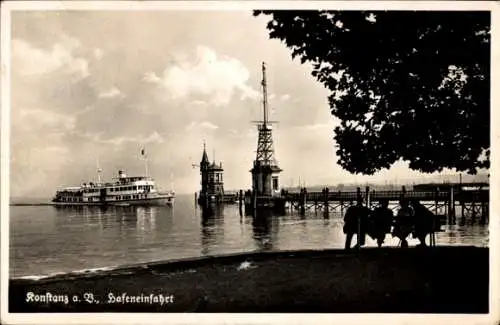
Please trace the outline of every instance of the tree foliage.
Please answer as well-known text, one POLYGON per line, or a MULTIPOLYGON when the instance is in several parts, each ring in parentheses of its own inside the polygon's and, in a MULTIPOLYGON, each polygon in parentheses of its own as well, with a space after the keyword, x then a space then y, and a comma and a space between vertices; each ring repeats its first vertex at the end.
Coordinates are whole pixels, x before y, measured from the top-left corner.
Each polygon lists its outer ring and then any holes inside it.
POLYGON ((270 20, 267 26, 271 38, 281 40, 302 63, 311 63, 313 67, 312 75, 331 92, 328 101, 333 115, 340 119, 340 125, 334 129, 340 165, 349 172, 371 174, 390 166, 400 159, 409 162, 410 168, 424 172, 435 172, 447 168, 476 173, 478 168, 489 168, 490 128, 490 12, 485 12, 337 11, 278 11, 255 11, 254 15, 270 15, 270 20))

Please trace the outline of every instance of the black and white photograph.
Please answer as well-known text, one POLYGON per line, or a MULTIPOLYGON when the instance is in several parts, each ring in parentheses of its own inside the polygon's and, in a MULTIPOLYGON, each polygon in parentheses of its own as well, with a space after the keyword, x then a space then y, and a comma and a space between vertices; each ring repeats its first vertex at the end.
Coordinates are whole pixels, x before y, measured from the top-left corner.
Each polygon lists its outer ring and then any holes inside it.
POLYGON ((2 81, 1 142, 2 324, 135 323, 201 323, 274 323, 300 323, 385 323, 383 316, 394 322, 499 324, 498 243, 498 153, 495 148, 498 100, 499 54, 494 29, 499 7, 494 1, 388 2, 300 2, 181 2, 108 2, 102 1, 36 2, 9 1, 2 3, 2 81))

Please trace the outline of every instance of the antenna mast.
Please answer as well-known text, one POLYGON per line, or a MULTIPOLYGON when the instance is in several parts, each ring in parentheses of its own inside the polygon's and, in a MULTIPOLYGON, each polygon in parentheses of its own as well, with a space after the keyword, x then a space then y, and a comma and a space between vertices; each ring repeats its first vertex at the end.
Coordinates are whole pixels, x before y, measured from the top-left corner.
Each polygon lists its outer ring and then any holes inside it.
POLYGON ((263 124, 264 128, 268 127, 267 126, 268 118, 268 109, 267 94, 267 90, 266 71, 265 62, 262 62, 262 80, 263 100, 263 113, 264 111, 263 124))

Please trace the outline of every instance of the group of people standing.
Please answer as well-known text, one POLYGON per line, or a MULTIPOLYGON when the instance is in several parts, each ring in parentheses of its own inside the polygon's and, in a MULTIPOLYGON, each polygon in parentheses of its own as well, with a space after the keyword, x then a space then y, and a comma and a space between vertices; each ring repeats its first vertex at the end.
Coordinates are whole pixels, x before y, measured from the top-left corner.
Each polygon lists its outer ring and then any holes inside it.
POLYGON ((398 237, 401 241, 401 247, 408 247, 407 237, 412 233, 414 238, 418 238, 420 242, 419 246, 426 246, 425 240, 426 236, 432 232, 434 227, 434 214, 425 207, 417 200, 408 200, 403 197, 400 201, 400 207, 395 217, 392 210, 388 206, 390 201, 386 200, 382 200, 379 206, 373 210, 363 205, 363 201, 362 197, 358 197, 356 205, 350 206, 346 212, 344 219, 344 225, 343 230, 346 235, 345 249, 350 249, 353 236, 358 235, 359 246, 364 246, 366 235, 368 235, 377 241, 379 248, 384 242, 387 233, 392 233, 392 237, 398 237))

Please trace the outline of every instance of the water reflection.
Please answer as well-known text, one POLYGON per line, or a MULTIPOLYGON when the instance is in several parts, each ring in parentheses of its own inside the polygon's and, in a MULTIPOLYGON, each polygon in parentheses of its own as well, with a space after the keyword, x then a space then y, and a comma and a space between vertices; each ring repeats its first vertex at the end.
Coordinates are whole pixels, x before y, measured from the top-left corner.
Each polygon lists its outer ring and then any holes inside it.
POLYGON ((72 206, 70 207, 56 207, 56 224, 61 227, 69 225, 73 223, 78 224, 84 223, 88 226, 98 226, 103 229, 119 225, 120 229, 128 229, 135 228, 142 231, 151 231, 156 228, 157 219, 171 223, 173 212, 172 208, 168 206, 163 207, 127 206, 72 206))
POLYGON ((260 251, 269 251, 273 249, 275 240, 274 239, 275 235, 278 232, 279 218, 278 216, 274 216, 271 211, 259 211, 256 215, 252 217, 252 237, 255 241, 256 245, 260 251))
POLYGON ((209 205, 201 208, 201 251, 202 255, 206 255, 210 254, 212 248, 216 246, 218 241, 218 237, 223 236, 223 230, 220 226, 223 221, 224 217, 224 205, 209 205))

